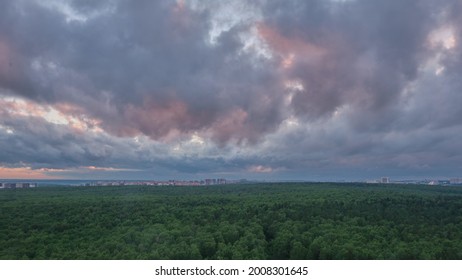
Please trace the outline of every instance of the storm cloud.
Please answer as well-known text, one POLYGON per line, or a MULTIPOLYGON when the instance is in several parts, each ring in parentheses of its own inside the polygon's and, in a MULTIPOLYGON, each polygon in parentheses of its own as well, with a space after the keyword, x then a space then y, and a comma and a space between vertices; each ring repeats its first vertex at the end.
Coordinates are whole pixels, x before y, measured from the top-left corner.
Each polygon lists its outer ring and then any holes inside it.
POLYGON ((343 178, 366 178, 383 175, 407 177, 428 175, 446 177, 458 176, 462 163, 460 137, 462 130, 462 91, 461 2, 456 0, 366 1, 362 0, 258 1, 128 1, 122 0, 92 1, 1 1, 0 11, 0 168, 28 168, 52 176, 73 176, 71 170, 109 176, 120 174, 149 178, 161 174, 184 177, 214 174, 235 177, 318 179, 343 178))

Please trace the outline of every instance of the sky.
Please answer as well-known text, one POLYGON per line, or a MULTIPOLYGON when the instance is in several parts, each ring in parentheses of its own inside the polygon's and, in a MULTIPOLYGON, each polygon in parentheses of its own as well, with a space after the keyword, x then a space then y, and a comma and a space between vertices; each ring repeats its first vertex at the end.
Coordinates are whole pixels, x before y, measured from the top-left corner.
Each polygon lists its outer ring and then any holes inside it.
POLYGON ((368 180, 386 176, 395 179, 462 177, 462 0, 298 0, 290 1, 138 0, 2 0, 0 4, 0 178, 37 179, 133 179, 148 180, 213 178, 273 180, 368 180))

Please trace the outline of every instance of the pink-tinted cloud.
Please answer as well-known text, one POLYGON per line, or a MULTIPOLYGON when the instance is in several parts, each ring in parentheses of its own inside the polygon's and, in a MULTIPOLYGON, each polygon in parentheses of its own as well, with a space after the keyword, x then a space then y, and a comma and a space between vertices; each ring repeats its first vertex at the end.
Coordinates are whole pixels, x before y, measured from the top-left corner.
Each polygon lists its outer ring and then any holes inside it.
POLYGON ((3 179, 59 179, 59 177, 52 176, 45 173, 47 171, 45 170, 34 170, 30 168, 26 167, 11 168, 5 167, 0 167, 0 178, 3 179))
POLYGON ((189 110, 187 104, 180 100, 174 99, 163 102, 158 102, 149 98, 140 106, 136 106, 132 104, 126 105, 123 112, 123 123, 116 123, 112 126, 108 126, 102 125, 109 131, 121 136, 129 136, 131 137, 142 134, 147 135, 153 139, 159 139, 170 140, 180 136, 182 133, 186 133, 195 129, 200 128, 200 124, 195 116, 189 110))
POLYGON ((223 116, 211 125, 210 130, 214 140, 216 140, 220 143, 224 143, 230 139, 245 139, 251 138, 252 130, 250 126, 249 127, 248 113, 240 108, 231 111, 226 115, 223 116))
POLYGON ((248 171, 252 173, 269 173, 273 172, 273 168, 268 166, 258 165, 253 165, 248 168, 248 171))
POLYGON ((296 61, 309 62, 317 62, 322 56, 326 54, 326 50, 323 48, 305 40, 300 37, 293 36, 289 37, 282 35, 277 29, 273 28, 262 22, 259 22, 257 26, 258 33, 268 45, 273 52, 279 56, 282 69, 287 69, 292 67, 296 61))

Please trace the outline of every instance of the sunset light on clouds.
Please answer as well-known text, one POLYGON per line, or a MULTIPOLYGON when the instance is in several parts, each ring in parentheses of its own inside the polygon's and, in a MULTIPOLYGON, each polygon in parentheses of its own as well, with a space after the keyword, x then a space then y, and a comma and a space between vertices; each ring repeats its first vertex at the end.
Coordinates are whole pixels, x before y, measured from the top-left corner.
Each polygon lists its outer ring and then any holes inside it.
POLYGON ((358 180, 388 176, 395 178, 449 178, 462 176, 462 44, 462 2, 458 0, 368 1, 364 0, 254 1, 190 1, 186 0, 138 1, 115 0, 95 1, 19 1, 8 0, 0 2, 0 178, 156 179, 221 177, 278 180, 358 180))

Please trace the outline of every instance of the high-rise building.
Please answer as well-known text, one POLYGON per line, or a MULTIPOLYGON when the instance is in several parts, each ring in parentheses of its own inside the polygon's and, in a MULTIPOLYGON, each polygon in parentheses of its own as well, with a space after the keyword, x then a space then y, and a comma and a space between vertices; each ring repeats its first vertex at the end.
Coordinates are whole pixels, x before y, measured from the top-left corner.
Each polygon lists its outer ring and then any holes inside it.
POLYGON ((389 183, 389 177, 382 177, 381 179, 381 183, 389 183))

